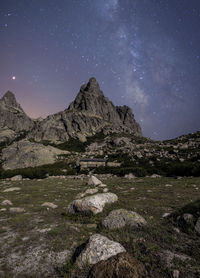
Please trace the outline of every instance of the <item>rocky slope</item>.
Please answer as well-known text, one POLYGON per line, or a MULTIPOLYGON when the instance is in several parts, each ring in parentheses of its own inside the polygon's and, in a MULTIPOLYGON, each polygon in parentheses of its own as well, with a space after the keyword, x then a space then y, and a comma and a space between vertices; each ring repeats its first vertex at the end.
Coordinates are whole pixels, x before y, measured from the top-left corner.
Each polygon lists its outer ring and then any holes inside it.
POLYGON ((37 143, 30 142, 27 140, 22 140, 18 142, 15 142, 6 148, 5 147, 2 151, 2 157, 1 157, 3 162, 2 165, 3 169, 7 170, 9 169, 13 170, 14 169, 21 168, 34 167, 47 164, 51 164, 55 163, 58 159, 60 155, 64 154, 68 154, 70 152, 60 150, 51 146, 45 146, 41 144, 37 143))

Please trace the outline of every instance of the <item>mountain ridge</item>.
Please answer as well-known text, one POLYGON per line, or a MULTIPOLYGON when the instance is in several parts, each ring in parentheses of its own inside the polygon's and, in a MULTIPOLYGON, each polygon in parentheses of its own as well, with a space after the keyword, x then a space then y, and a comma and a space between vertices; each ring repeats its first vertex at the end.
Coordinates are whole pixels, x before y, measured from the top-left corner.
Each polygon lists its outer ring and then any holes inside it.
POLYGON ((32 139, 38 142, 45 140, 55 143, 63 142, 69 140, 70 137, 78 139, 82 141, 86 141, 86 138, 100 132, 106 133, 113 132, 125 132, 137 135, 142 136, 141 126, 135 121, 134 115, 128 106, 115 106, 108 98, 104 96, 96 79, 92 77, 89 82, 82 85, 79 92, 74 100, 70 104, 67 109, 48 116, 43 119, 32 119, 28 116, 17 102, 14 94, 9 91, 0 99, 0 113, 1 117, 0 122, 0 128, 8 127, 8 128, 17 132, 26 130, 28 133, 27 138, 32 139))

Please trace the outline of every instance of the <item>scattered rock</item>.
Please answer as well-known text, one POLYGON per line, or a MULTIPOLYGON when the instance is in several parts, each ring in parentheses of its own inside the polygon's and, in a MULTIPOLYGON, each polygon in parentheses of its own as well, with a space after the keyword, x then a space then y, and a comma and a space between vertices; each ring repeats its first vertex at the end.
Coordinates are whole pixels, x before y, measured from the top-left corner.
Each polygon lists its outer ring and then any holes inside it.
POLYGON ((104 188, 103 191, 105 193, 109 191, 108 188, 104 188))
POLYGON ((135 179, 136 178, 134 174, 132 173, 128 173, 130 174, 127 174, 123 177, 130 180, 131 179, 135 179))
POLYGON ((1 205, 8 206, 12 206, 13 205, 11 201, 9 200, 6 200, 2 201, 1 205))
POLYGON ((166 184, 165 187, 172 187, 174 185, 168 184, 166 184))
POLYGON ((93 265, 99 262, 107 259, 113 256, 126 251, 122 245, 117 242, 112 241, 110 240, 106 237, 99 234, 93 234, 89 239, 83 251, 81 252, 76 261, 78 266, 81 268, 85 266, 86 265, 93 265))
POLYGON ((160 253, 160 257, 161 261, 165 264, 167 268, 171 268, 174 267, 174 260, 178 260, 182 262, 189 261, 193 260, 192 259, 192 258, 184 254, 182 254, 174 253, 169 250, 164 250, 164 251, 160 253))
POLYGON ((98 189, 96 188, 92 189, 88 189, 83 193, 76 194, 78 195, 75 197, 79 199, 80 198, 86 197, 84 196, 90 194, 90 195, 94 194, 98 192, 98 189))
POLYGON ((161 178, 161 175, 156 174, 152 174, 151 177, 152 178, 161 178))
POLYGON ((92 185, 97 186, 101 184, 102 184, 102 182, 94 176, 92 176, 89 178, 88 185, 92 185))
POLYGON ((50 202, 46 202, 41 205, 47 207, 54 209, 58 207, 58 206, 50 202))
POLYGON ((198 235, 200 235, 200 217, 199 217, 195 225, 195 230, 198 235))
POLYGON ((179 270, 173 270, 173 274, 172 272, 173 278, 179 278, 180 272, 179 270))
POLYGON ((22 180, 22 176, 20 175, 15 175, 17 176, 13 176, 13 177, 9 179, 12 181, 21 181, 22 180))
POLYGON ((97 228, 97 224, 87 224, 87 228, 92 229, 94 228, 95 230, 97 228))
POLYGON ((23 208, 17 207, 13 207, 8 210, 12 213, 21 213, 25 212, 25 209, 23 208))
POLYGON ((189 229, 193 229, 194 227, 194 217, 193 215, 188 213, 184 213, 183 215, 177 217, 177 220, 179 227, 183 229, 183 231, 187 231, 189 229))
POLYGON ((4 190, 3 192, 7 192, 18 191, 22 189, 18 187, 17 187, 11 187, 9 188, 4 190))
POLYGON ((103 188, 103 187, 107 187, 107 185, 105 184, 102 184, 98 185, 98 187, 103 188))
POLYGON ((163 214, 162 217, 162 218, 166 218, 170 216, 172 214, 167 212, 163 214))
POLYGON ((128 211, 124 209, 118 209, 110 212, 108 216, 102 221, 103 226, 111 230, 124 227, 126 225, 128 225, 132 227, 138 227, 146 225, 147 223, 145 219, 137 213, 132 211, 128 211))
POLYGON ((1 208, 3 209, 0 209, 1 212, 4 212, 8 209, 5 208, 1 208))
POLYGON ((102 212, 104 207, 106 203, 112 203, 118 200, 118 198, 116 194, 112 193, 100 193, 92 196, 84 197, 83 199, 79 199, 75 200, 69 204, 67 210, 68 212, 73 214, 77 212, 81 212, 86 213, 91 212, 94 214, 96 214, 102 212))
POLYGON ((147 277, 146 271, 144 265, 136 259, 129 254, 125 252, 126 253, 121 253, 114 256, 104 261, 101 261, 94 265, 91 270, 88 276, 88 278, 106 278, 104 277, 113 278, 143 278, 147 277))

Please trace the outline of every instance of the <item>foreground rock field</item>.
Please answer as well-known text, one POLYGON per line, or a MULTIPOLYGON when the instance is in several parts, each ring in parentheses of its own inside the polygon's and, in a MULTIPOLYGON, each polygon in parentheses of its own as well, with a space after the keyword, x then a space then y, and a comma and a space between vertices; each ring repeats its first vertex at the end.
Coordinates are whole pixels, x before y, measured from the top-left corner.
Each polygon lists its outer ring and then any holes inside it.
POLYGON ((29 277, 33 278, 48 277, 54 278, 65 277, 139 277, 165 278, 170 277, 179 278, 196 278, 200 276, 200 178, 183 178, 179 179, 159 177, 155 178, 150 177, 130 179, 100 175, 96 177, 103 183, 98 185, 88 184, 89 177, 51 177, 41 180, 21 180, 16 181, 6 180, 0 180, 0 277, 5 278, 13 277, 20 278, 29 277), (123 269, 126 264, 124 275, 117 273, 117 269, 123 269), (78 204, 78 210, 74 205, 75 199, 78 204), (99 206, 97 211, 95 206, 99 206))

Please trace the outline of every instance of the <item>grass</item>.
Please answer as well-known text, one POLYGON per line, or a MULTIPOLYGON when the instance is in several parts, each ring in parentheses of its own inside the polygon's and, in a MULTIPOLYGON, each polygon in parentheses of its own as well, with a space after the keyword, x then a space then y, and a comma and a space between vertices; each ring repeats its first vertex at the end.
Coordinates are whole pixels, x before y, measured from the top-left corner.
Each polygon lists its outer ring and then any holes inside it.
MULTIPOLYGON (((134 180, 128 180, 123 178, 115 177, 103 180, 102 181, 108 185, 109 191, 117 194, 119 198, 118 202, 106 206, 101 214, 93 215, 73 215, 66 213, 66 208, 69 203, 76 198, 77 194, 85 191, 88 187, 85 180, 75 179, 67 177, 65 179, 57 178, 51 178, 40 180, 31 180, 14 182, 8 181, 0 181, 0 205, 3 200, 8 199, 12 202, 14 207, 23 207, 26 212, 21 214, 11 214, 8 210, 1 211, 0 218, 1 224, 0 235, 0 254, 0 268, 3 263, 7 266, 4 271, 8 277, 15 270, 21 259, 17 259, 15 263, 9 264, 9 257, 13 254, 26 258, 30 248, 40 248, 44 251, 44 263, 48 255, 52 253, 58 254, 67 250, 72 254, 76 247, 84 243, 90 235, 98 232, 112 239, 121 243, 126 249, 130 253, 144 263, 149 273, 150 277, 160 278, 171 277, 171 270, 167 268, 165 264, 160 263, 160 253, 164 250, 169 250, 172 252, 185 254, 193 258, 193 261, 189 263, 184 263, 177 259, 174 262, 174 266, 180 270, 183 278, 190 277, 198 277, 200 271, 198 263, 200 260, 200 238, 194 233, 188 234, 181 231, 178 233, 174 231, 175 224, 174 219, 162 219, 163 213, 167 212, 179 214, 186 211, 195 212, 199 205, 198 196, 200 188, 200 178, 183 178, 179 180, 172 178, 137 178, 134 180), (104 229, 101 224, 102 220, 112 209, 122 208, 135 211, 140 214, 148 221, 148 227, 141 229, 133 230, 128 227, 122 229, 111 231, 104 229), (59 206, 55 209, 48 208, 40 206, 45 202, 51 202, 59 206), (21 191, 5 192, 2 191, 11 186, 21 187, 21 191), (96 224, 97 228, 88 226, 88 224, 96 224), (173 187, 166 187, 165 184, 171 184, 173 187)), ((60 266, 54 266, 55 273, 53 277, 72 277, 73 272, 78 273, 75 266, 70 261, 71 255, 65 263, 60 266)), ((16 277, 45 277, 42 271, 38 270, 30 275, 22 272, 16 277)), ((44 268, 41 261, 40 268, 44 268)), ((5 207, 0 206, 0 209, 5 207)))

